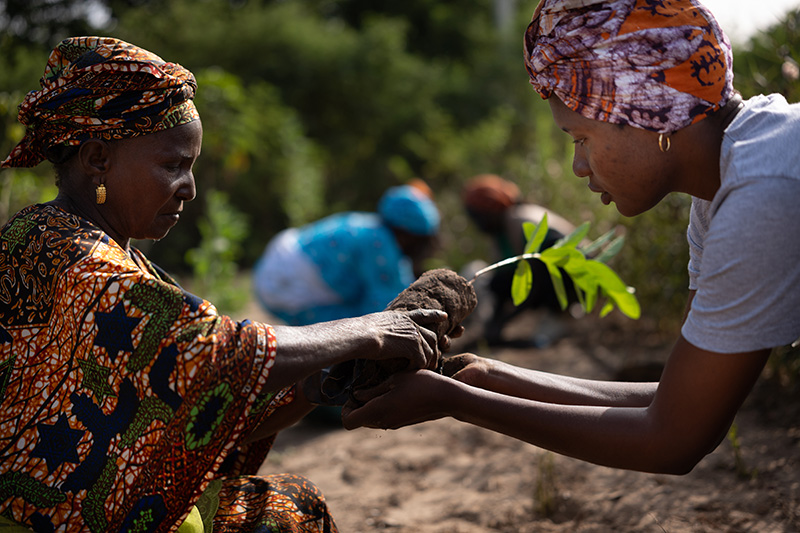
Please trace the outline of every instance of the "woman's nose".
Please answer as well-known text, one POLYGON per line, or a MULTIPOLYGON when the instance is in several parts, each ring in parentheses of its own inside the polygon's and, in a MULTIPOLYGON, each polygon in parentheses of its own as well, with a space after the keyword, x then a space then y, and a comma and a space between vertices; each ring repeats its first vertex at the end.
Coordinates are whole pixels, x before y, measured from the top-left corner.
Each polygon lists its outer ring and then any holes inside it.
POLYGON ((191 170, 187 172, 187 177, 184 182, 178 190, 177 194, 183 201, 188 202, 193 200, 196 196, 196 185, 194 176, 191 170))
POLYGON ((573 160, 572 166, 574 174, 579 177, 587 177, 591 175, 591 170, 587 159, 582 152, 584 152, 580 146, 576 146, 574 155, 573 160))

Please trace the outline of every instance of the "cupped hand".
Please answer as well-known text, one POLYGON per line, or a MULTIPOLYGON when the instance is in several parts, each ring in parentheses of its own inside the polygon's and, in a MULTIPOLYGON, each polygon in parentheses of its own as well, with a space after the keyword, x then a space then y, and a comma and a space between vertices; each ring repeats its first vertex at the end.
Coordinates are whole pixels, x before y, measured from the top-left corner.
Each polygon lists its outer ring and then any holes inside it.
POLYGON ((385 429, 395 429, 414 424, 447 416, 446 408, 449 391, 456 382, 451 379, 428 370, 419 370, 397 373, 373 388, 355 392, 358 402, 366 402, 360 407, 349 401, 342 409, 342 425, 347 429, 362 427, 385 429))
POLYGON ((485 384, 494 362, 493 360, 481 357, 471 353, 462 353, 444 359, 442 369, 443 374, 463 383, 481 388, 486 388, 485 384))

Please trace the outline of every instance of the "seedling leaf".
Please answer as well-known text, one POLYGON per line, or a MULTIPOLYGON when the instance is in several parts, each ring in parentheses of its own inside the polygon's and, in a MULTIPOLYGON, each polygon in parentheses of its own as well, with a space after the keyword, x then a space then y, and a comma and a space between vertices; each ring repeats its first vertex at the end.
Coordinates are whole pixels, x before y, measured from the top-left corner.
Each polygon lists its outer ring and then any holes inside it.
POLYGON ((594 252, 598 250, 615 235, 616 230, 612 229, 607 232, 600 237, 595 240, 584 247, 579 250, 587 256, 591 256, 594 252))
POLYGON ((622 313, 635 320, 641 317, 641 310, 640 305, 634 294, 632 289, 630 288, 624 291, 609 291, 607 294, 609 300, 613 302, 622 313))
POLYGON ((536 253, 540 251, 541 246, 545 239, 548 229, 547 213, 545 213, 542 218, 540 223, 537 225, 530 222, 523 222, 523 228, 527 241, 524 253, 536 253))
POLYGON ((600 311, 600 316, 604 317, 616 307, 624 314, 634 320, 641 316, 641 308, 632 288, 627 286, 611 268, 604 264, 620 251, 624 243, 624 236, 614 237, 613 229, 583 248, 577 248, 589 232, 590 222, 584 222, 569 235, 559 240, 551 247, 539 252, 548 230, 546 213, 538 225, 528 222, 522 224, 527 241, 525 253, 503 260, 478 271, 475 277, 500 267, 517 262, 517 266, 512 281, 511 294, 514 305, 519 306, 528 298, 533 287, 533 273, 529 260, 538 260, 544 263, 548 271, 560 306, 564 310, 569 303, 562 271, 569 275, 582 308, 588 313, 592 311, 601 296, 606 299, 600 311), (586 256, 602 249, 595 259, 591 259, 586 256))
POLYGON ((558 267, 550 263, 545 263, 549 272, 556 295, 560 306, 562 310, 567 309, 568 301, 565 286, 563 281, 563 277, 558 267))
POLYGON ((553 246, 553 248, 569 247, 575 247, 587 236, 591 223, 587 221, 576 228, 573 232, 557 241, 553 246))
POLYGON ((603 251, 594 258, 597 262, 606 263, 618 253, 622 248, 624 244, 625 240, 624 235, 620 235, 608 244, 603 251))
POLYGON ((612 269, 603 263, 593 260, 586 261, 586 266, 589 272, 594 276, 601 287, 607 291, 627 291, 627 286, 612 269))
POLYGON ((513 302, 515 306, 521 305, 528 297, 532 289, 533 281, 532 269, 529 262, 523 260, 518 263, 512 280, 511 293, 513 302))

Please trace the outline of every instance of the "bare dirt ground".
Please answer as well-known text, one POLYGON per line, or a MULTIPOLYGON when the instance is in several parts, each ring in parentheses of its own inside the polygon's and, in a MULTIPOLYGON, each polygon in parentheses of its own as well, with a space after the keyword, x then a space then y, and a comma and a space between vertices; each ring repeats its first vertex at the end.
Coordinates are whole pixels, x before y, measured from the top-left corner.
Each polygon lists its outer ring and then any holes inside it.
MULTIPOLYGON (((389 531, 400 533, 555 532, 800 532, 800 398, 763 377, 737 417, 738 447, 727 439, 687 476, 653 475, 602 467, 560 456, 519 441, 447 418, 395 431, 361 429, 350 431, 306 419, 281 434, 261 473, 291 472, 307 476, 322 489, 342 533, 389 531)), ((549 347, 491 347, 466 340, 456 346, 531 368, 589 378, 620 378, 626 375, 657 376, 670 347, 660 339, 633 329, 632 322, 611 316, 601 320, 589 317, 570 322, 566 335, 549 347)), ((523 338, 535 329, 538 318, 529 314, 516 319, 506 337, 523 338)))

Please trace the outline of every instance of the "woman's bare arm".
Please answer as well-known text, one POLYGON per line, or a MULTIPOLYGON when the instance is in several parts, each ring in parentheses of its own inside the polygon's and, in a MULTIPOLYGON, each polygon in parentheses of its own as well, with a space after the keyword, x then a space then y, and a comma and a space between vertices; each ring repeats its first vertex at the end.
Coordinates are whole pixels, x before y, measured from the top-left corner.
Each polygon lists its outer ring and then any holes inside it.
POLYGON ((479 388, 429 372, 398 374, 362 408, 343 412, 345 426, 349 428, 360 426, 395 428, 427 420, 448 416, 520 439, 540 447, 601 465, 642 471, 681 474, 687 472, 718 444, 765 364, 769 350, 732 354, 718 354, 699 349, 681 338, 675 345, 661 380, 648 405, 626 405, 628 401, 608 400, 615 397, 630 398, 623 392, 631 384, 610 382, 589 385, 558 379, 543 384, 540 374, 520 373, 515 379, 514 391, 522 389, 526 377, 534 378, 530 389, 540 391, 542 398, 532 398, 534 394, 515 396, 479 388))
POLYGON ((495 359, 483 358, 470 354, 463 354, 473 361, 453 376, 455 379, 476 387, 510 396, 544 402, 571 405, 585 405, 631 407, 644 407, 651 404, 658 385, 658 382, 616 382, 582 379, 518 367, 495 359))
POLYGON ((427 310, 416 310, 409 312, 390 311, 370 314, 362 317, 344 319, 304 326, 275 326, 277 345, 277 354, 267 382, 267 390, 274 391, 294 384, 328 366, 355 358, 377 359, 396 358, 406 358, 410 360, 410 368, 428 368, 436 365, 439 353, 436 334, 422 326, 445 320, 448 316, 441 311, 427 310))

